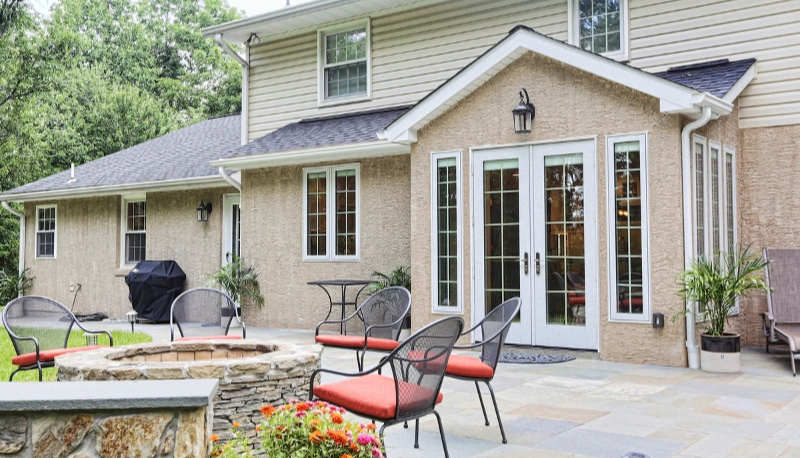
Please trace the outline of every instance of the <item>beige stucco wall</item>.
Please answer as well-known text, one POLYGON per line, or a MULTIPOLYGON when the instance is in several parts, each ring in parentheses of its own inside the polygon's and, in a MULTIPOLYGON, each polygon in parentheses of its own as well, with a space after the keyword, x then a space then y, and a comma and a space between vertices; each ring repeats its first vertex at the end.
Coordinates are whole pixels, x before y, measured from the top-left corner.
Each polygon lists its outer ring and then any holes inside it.
MULTIPOLYGON (((779 248, 800 248, 800 189, 794 182, 800 175, 800 125, 752 129, 741 130, 737 161, 739 180, 738 184, 739 240, 746 245, 752 243, 753 249, 759 250, 764 247, 779 248)), ((767 310, 766 294, 758 293, 740 303, 744 314, 743 330, 746 345, 763 345, 760 313, 767 310)))
MULTIPOLYGON (((242 253, 247 263, 255 265, 266 301, 264 309, 245 309, 244 314, 247 325, 261 325, 276 328, 294 328, 313 329, 328 313, 328 297, 316 286, 307 285, 307 281, 334 279, 367 279, 373 271, 388 272, 399 266, 410 264, 409 243, 409 156, 360 160, 360 261, 339 262, 325 261, 302 261, 303 219, 302 210, 303 194, 303 174, 301 165, 243 171, 242 180, 242 253)), ((332 317, 339 317, 340 309, 336 308, 332 317)))
MULTIPOLYGON (((50 297, 68 306, 72 305, 74 293, 70 291, 70 284, 82 286, 75 301, 74 313, 104 312, 112 318, 122 319, 131 308, 124 278, 131 268, 120 268, 120 196, 27 203, 25 207, 27 221, 26 236, 26 266, 31 268, 31 274, 36 277, 33 288, 27 294, 50 297), (35 259, 35 245, 36 205, 57 204, 57 259, 35 259)), ((154 193, 147 194, 147 260, 175 259, 187 275, 186 288, 206 285, 202 275, 215 271, 220 266, 221 248, 222 194, 234 192, 233 188, 154 193), (207 224, 197 222, 195 210, 201 199, 207 202, 212 201, 214 208, 207 224)))
POLYGON ((685 329, 682 322, 672 323, 668 320, 664 329, 654 330, 650 324, 613 323, 608 321, 606 184, 605 135, 647 132, 649 141, 652 309, 669 317, 681 309, 682 303, 676 296, 675 274, 682 268, 682 226, 680 150, 680 117, 660 114, 658 101, 623 87, 530 53, 508 67, 446 113, 432 122, 418 133, 419 142, 412 146, 411 173, 412 190, 411 237, 411 254, 415 301, 412 311, 414 328, 442 316, 431 313, 430 170, 430 152, 462 150, 464 221, 464 274, 465 320, 470 321, 471 276, 470 271, 469 156, 470 147, 596 136, 598 202, 600 355, 605 360, 685 366, 685 329), (536 107, 536 117, 532 134, 518 136, 513 132, 510 111, 517 102, 516 94, 521 86, 527 88, 536 107))

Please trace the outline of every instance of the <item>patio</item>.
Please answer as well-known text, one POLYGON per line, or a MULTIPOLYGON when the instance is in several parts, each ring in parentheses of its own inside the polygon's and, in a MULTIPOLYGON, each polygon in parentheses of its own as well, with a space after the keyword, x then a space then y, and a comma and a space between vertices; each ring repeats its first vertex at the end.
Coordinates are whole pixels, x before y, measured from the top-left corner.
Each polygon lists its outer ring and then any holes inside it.
MULTIPOLYGON (((745 348, 742 354, 743 373, 731 375, 716 375, 687 369, 613 363, 581 358, 566 363, 521 365, 501 364, 494 385, 509 441, 504 446, 490 408, 490 427, 485 427, 473 384, 447 378, 443 385, 444 401, 437 409, 442 415, 451 456, 460 458, 495 457, 621 457, 630 452, 638 452, 652 457, 800 457, 800 381, 792 377, 787 356, 778 349, 776 354, 765 354, 763 348, 745 348)), ((435 457, 443 455, 435 420, 431 415, 421 422, 420 449, 413 449, 413 425, 408 429, 397 426, 386 429, 387 454, 393 458, 435 457)), ((313 331, 248 328, 248 338, 261 338, 300 344, 313 343, 313 331)), ((323 353, 322 366, 354 372, 356 363, 353 351, 326 348, 323 353)), ((138 324, 136 330, 150 333, 156 341, 169 341, 169 326, 138 324)), ((86 323, 93 328, 130 329, 128 323, 86 323)), ((367 354, 366 367, 378 361, 380 354, 367 354)))

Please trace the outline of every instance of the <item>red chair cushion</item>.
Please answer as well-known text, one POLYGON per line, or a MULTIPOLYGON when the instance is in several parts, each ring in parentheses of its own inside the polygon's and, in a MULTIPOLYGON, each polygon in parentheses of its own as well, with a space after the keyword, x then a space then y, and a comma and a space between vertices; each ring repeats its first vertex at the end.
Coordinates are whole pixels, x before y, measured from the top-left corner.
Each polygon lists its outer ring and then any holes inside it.
MULTIPOLYGON (((321 344, 335 347, 354 348, 364 348, 364 337, 351 335, 318 335, 315 339, 316 342, 321 344)), ((390 339, 369 337, 367 340, 367 349, 381 351, 391 351, 398 347, 400 342, 390 339)))
MULTIPOLYGON (((91 350, 103 347, 98 345, 99 346, 77 347, 40 351, 39 355, 40 357, 40 362, 49 362, 54 361, 55 357, 65 354, 91 350)), ((11 361, 13 365, 20 366, 28 366, 36 364, 36 352, 15 356, 11 361)))
POLYGON ((216 336, 189 336, 177 338, 176 337, 175 341, 180 341, 203 340, 241 340, 243 337, 236 335, 220 335, 216 336))
MULTIPOLYGON (((371 374, 314 387, 313 394, 320 399, 342 407, 353 412, 377 419, 390 419, 395 417, 396 403, 395 384, 393 378, 375 374, 371 374)), ((401 403, 401 412, 408 412, 427 408, 433 395, 433 391, 425 387, 399 381, 402 396, 401 403)), ((442 401, 443 395, 439 392, 435 400, 437 404, 442 401)))
POLYGON ((451 355, 447 363, 446 374, 477 379, 491 379, 495 373, 492 367, 486 364, 476 357, 457 355, 451 355))

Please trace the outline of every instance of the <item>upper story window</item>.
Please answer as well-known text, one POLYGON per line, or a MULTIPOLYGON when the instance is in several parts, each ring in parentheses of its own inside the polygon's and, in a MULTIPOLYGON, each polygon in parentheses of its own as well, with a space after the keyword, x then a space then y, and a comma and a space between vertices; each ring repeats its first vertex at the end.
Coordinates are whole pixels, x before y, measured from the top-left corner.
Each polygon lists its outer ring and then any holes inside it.
POLYGON ((338 101, 349 101, 355 98, 368 98, 370 89, 370 37, 368 21, 362 21, 358 23, 350 24, 319 32, 320 90, 320 103, 334 103, 338 101))
POLYGON ((142 197, 140 198, 131 198, 123 199, 122 223, 123 233, 123 263, 128 265, 137 263, 146 259, 146 199, 142 197))
POLYGON ((57 205, 50 205, 46 206, 36 206, 36 258, 56 258, 56 231, 57 209, 57 205))
POLYGON ((359 255, 359 164, 329 166, 304 169, 304 192, 303 211, 304 217, 303 232, 303 259, 308 260, 357 260, 359 255))
POLYGON ((627 60, 627 34, 628 30, 627 9, 627 0, 570 0, 570 39, 573 44, 587 51, 602 55, 619 60, 627 60))

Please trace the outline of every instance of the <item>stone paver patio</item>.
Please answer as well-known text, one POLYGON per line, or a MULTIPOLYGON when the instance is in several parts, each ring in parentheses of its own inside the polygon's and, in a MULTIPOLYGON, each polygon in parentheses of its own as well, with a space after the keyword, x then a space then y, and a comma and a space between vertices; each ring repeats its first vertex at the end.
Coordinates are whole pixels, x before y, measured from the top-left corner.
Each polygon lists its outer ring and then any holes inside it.
MULTIPOLYGON (((709 374, 696 370, 604 362, 590 359, 579 359, 566 363, 524 365, 500 364, 494 385, 508 438, 508 444, 502 444, 488 392, 484 389, 491 425, 485 426, 473 383, 444 379, 444 401, 437 409, 442 416, 451 458, 514 457, 621 457, 630 452, 642 453, 652 457, 749 457, 800 457, 800 378, 792 378, 788 356, 777 349, 775 354, 766 354, 762 348, 745 348, 742 354, 743 373, 730 375, 709 374)), ((413 449, 413 424, 408 430, 399 425, 386 429, 387 454, 393 458, 429 458, 443 456, 435 417, 429 416, 421 421, 420 449, 413 449)), ((248 327, 248 338, 263 338, 302 344, 313 343, 313 332, 248 327)), ((325 348, 322 366, 347 371, 356 371, 355 352, 325 348)), ((169 327, 162 325, 137 325, 136 330, 151 333, 156 341, 169 339, 169 327)), ((367 367, 377 362, 381 356, 374 354, 367 356, 367 367)), ((92 328, 109 327, 108 323, 91 323, 92 328)), ((129 329, 127 323, 119 323, 118 329, 129 329)), ((334 380, 327 376, 322 382, 334 380)))

